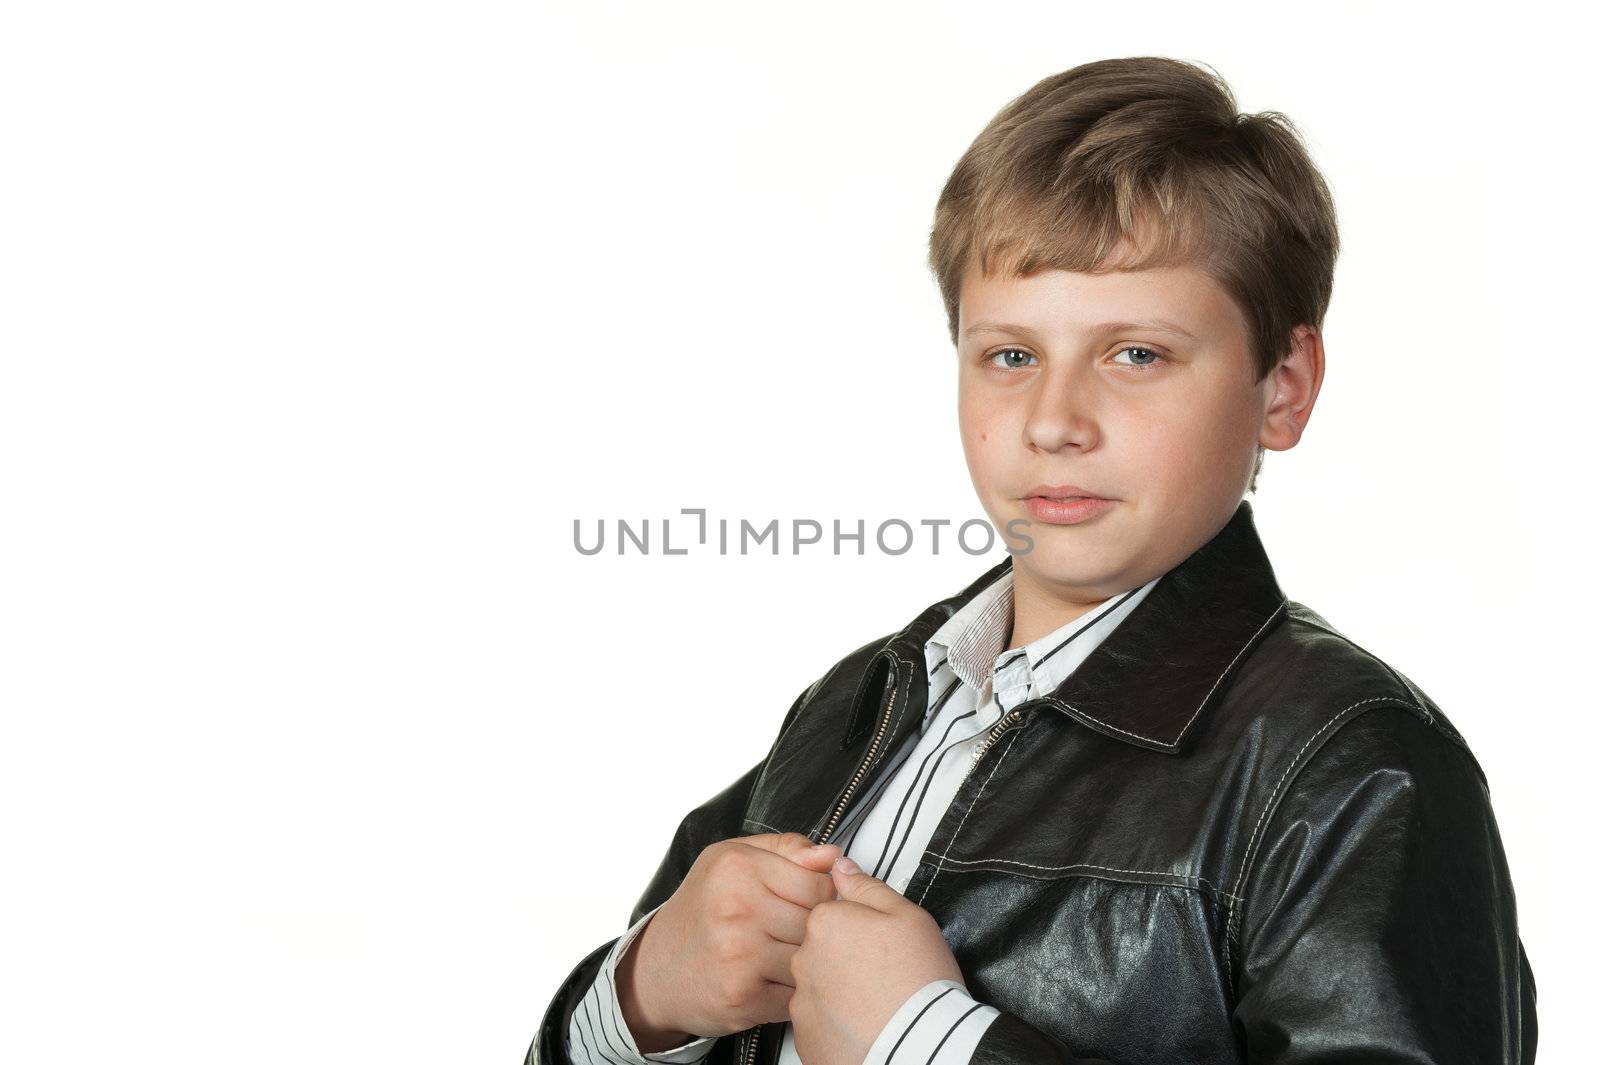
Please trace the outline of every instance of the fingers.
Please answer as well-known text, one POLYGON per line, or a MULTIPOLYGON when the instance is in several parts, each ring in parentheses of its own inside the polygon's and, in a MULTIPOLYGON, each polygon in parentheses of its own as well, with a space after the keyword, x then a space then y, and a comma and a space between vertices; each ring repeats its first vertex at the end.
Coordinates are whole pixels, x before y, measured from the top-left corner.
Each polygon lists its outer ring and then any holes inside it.
POLYGON ((773 895, 808 910, 821 902, 835 899, 836 891, 831 874, 826 871, 815 871, 778 855, 762 850, 756 850, 748 856, 754 858, 754 873, 773 895))
POLYGON ((737 842, 785 857, 797 855, 808 850, 813 846, 811 840, 803 834, 796 832, 783 832, 737 837, 737 842))
POLYGON ((776 941, 797 946, 803 941, 807 921, 811 911, 809 907, 798 905, 772 893, 764 893, 762 900, 757 904, 759 912, 758 918, 767 935, 776 941))
MULTIPOLYGON (((757 993, 756 998, 760 1023, 788 1021, 790 1002, 796 990, 790 983, 767 982, 763 990, 757 993)), ((790 980, 789 974, 785 973, 784 980, 790 980)))
POLYGON ((789 855, 791 861, 817 872, 825 874, 829 872, 834 862, 845 853, 839 845, 830 843, 822 845, 818 848, 803 850, 789 855))
POLYGON ((762 946, 756 965, 756 972, 772 986, 780 987, 792 994, 794 983, 791 966, 793 956, 799 948, 795 945, 774 940, 769 940, 762 946))
POLYGON ((781 854, 808 848, 812 845, 810 839, 800 832, 774 832, 735 837, 739 842, 774 853, 781 854))
POLYGON ((837 843, 812 844, 808 837, 796 832, 785 832, 742 837, 738 837, 733 841, 783 856, 803 867, 821 874, 828 874, 834 862, 845 853, 837 843))

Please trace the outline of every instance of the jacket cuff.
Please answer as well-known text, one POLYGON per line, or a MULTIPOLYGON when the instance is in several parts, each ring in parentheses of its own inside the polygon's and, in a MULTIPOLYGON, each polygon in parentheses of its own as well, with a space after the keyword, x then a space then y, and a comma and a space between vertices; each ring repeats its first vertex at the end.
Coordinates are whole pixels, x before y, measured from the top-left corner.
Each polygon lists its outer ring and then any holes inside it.
POLYGON ((573 1011, 577 1006, 583 993, 594 980, 616 940, 612 940, 596 948, 574 966, 553 995, 526 1055, 524 1065, 572 1065, 566 1046, 566 1034, 572 1022, 573 1011))

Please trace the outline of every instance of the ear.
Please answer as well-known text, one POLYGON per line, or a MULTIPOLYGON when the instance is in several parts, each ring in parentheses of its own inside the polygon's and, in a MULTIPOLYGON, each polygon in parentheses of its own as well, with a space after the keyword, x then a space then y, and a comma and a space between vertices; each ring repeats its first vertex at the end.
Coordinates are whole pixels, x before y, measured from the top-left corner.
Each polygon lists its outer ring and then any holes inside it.
POLYGON ((1286 451, 1298 443, 1309 420, 1324 375, 1325 359, 1320 331, 1303 323, 1293 329, 1289 351, 1262 383, 1265 390, 1264 418, 1258 440, 1262 446, 1275 451, 1286 451))

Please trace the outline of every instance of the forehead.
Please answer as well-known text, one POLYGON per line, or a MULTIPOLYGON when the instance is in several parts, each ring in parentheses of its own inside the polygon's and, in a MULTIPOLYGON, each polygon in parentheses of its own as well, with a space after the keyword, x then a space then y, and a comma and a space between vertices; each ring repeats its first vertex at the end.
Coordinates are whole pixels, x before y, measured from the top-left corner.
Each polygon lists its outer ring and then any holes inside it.
POLYGON ((1024 277, 1013 274, 982 276, 975 263, 969 264, 962 282, 959 313, 960 336, 965 341, 969 329, 986 323, 1016 325, 1032 330, 1063 335, 1093 331, 1108 323, 1167 325, 1200 341, 1235 339, 1245 328, 1244 318, 1227 292, 1205 272, 1191 265, 1172 265, 1097 273, 1044 269, 1024 277))

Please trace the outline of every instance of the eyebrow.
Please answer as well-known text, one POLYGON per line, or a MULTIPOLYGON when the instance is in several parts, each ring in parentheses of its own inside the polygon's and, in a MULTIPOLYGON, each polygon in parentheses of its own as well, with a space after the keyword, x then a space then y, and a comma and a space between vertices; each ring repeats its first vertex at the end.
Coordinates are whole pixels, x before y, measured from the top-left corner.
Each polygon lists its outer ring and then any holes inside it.
MULTIPOLYGON (((1152 319, 1140 322, 1122 321, 1099 323, 1091 328, 1097 332, 1107 332, 1125 330, 1149 330, 1165 332, 1183 337, 1193 341, 1199 341, 1198 337, 1174 324, 1158 320, 1152 319)), ((979 322, 969 326, 962 335, 968 337, 981 332, 998 332, 1033 336, 1035 331, 1025 326, 1011 323, 979 322)))

